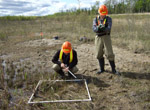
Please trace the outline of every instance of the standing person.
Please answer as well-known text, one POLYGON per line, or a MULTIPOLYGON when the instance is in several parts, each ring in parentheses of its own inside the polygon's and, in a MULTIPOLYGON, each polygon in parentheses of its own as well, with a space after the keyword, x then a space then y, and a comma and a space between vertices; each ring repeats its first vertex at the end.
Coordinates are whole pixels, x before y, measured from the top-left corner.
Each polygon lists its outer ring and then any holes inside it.
POLYGON ((113 52, 111 40, 110 33, 111 33, 112 21, 111 17, 105 15, 109 14, 108 13, 107 7, 104 5, 102 5, 100 6, 98 11, 100 15, 97 16, 93 21, 93 30, 96 34, 95 41, 96 53, 96 57, 98 60, 100 68, 100 71, 97 72, 97 74, 100 74, 104 72, 105 71, 104 67, 105 63, 103 55, 105 54, 107 58, 109 61, 110 65, 112 69, 112 73, 115 74, 120 75, 119 72, 116 71, 115 66, 116 68, 115 64, 114 59, 115 61, 115 56, 113 52))
POLYGON ((54 64, 52 68, 58 73, 60 74, 62 78, 65 78, 65 76, 64 72, 68 72, 68 75, 70 79, 72 76, 68 71, 70 70, 71 72, 75 73, 79 70, 78 69, 76 66, 78 62, 77 56, 77 52, 73 49, 72 48, 71 43, 67 41, 65 42, 64 42, 61 49, 57 51, 55 55, 53 57, 52 61, 54 64))

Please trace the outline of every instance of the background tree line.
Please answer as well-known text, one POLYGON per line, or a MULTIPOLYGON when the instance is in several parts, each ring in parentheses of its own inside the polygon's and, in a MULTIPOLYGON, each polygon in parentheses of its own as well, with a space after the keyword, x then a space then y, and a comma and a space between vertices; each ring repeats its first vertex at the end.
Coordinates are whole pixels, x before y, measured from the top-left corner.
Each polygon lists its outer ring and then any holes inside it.
POLYGON ((110 14, 116 13, 114 14, 125 13, 131 13, 146 12, 150 12, 150 0, 116 0, 118 1, 114 0, 106 0, 105 3, 107 6, 110 14))
MULTIPOLYGON (((109 15, 110 14, 116 14, 129 13, 150 12, 150 0, 105 0, 104 3, 108 8, 109 15)), ((100 3, 98 0, 94 5, 91 6, 91 8, 79 9, 75 9, 77 8, 70 9, 64 12, 62 11, 59 13, 56 14, 60 14, 61 12, 61 14, 65 13, 65 15, 67 11, 68 14, 78 14, 83 13, 81 14, 85 13, 91 15, 96 14, 98 13, 97 9, 98 10, 100 3)))

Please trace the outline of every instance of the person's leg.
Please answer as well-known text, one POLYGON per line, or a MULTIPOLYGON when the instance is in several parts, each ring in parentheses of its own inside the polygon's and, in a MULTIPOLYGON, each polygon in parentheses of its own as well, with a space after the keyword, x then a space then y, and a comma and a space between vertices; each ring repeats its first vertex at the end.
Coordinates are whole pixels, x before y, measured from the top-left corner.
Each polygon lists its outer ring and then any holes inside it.
POLYGON ((104 72, 105 71, 104 68, 105 63, 104 58, 104 57, 100 59, 98 59, 99 63, 100 69, 97 73, 98 74, 100 74, 104 72))
POLYGON ((102 38, 103 40, 102 36, 100 37, 96 36, 95 39, 95 46, 96 54, 96 58, 97 58, 99 63, 100 69, 97 73, 98 74, 102 74, 100 73, 104 72, 104 66, 105 64, 103 55, 104 53, 104 46, 103 42, 102 38))
POLYGON ((102 40, 103 40, 104 44, 105 54, 108 60, 114 61, 115 57, 114 53, 113 52, 111 40, 110 35, 105 35, 102 40))
POLYGON ((75 65, 70 71, 74 73, 75 73, 79 70, 78 69, 75 65))
POLYGON ((103 58, 104 51, 104 47, 103 40, 102 39, 104 38, 96 36, 95 39, 95 48, 96 58, 99 59, 103 58))
POLYGON ((53 68, 53 70, 62 76, 65 76, 64 73, 58 64, 54 64, 52 68, 53 68))
POLYGON ((115 61, 115 56, 113 52, 111 40, 110 35, 106 35, 105 37, 104 35, 103 43, 104 41, 105 50, 105 54, 107 58, 109 61, 112 71, 112 73, 117 74, 119 75, 119 71, 118 73, 115 68, 116 68, 115 63, 114 59, 115 61))
POLYGON ((114 74, 121 75, 116 69, 115 63, 116 62, 112 61, 109 60, 110 65, 111 65, 113 75, 114 74))

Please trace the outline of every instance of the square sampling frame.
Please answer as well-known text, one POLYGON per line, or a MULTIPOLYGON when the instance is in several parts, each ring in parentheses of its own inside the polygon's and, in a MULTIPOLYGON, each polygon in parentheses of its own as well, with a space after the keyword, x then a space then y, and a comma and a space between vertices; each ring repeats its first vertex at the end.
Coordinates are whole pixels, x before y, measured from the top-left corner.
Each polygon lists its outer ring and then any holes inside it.
POLYGON ((71 80, 40 80, 37 85, 34 91, 29 99, 28 104, 44 103, 48 103, 61 102, 78 102, 87 101, 91 101, 91 98, 89 90, 87 84, 86 79, 75 79, 71 80), (73 100, 57 100, 43 101, 32 101, 32 99, 39 86, 42 82, 46 82, 47 81, 61 82, 72 82, 70 81, 75 82, 77 82, 84 81, 85 86, 87 91, 88 97, 87 99, 83 99, 73 100))

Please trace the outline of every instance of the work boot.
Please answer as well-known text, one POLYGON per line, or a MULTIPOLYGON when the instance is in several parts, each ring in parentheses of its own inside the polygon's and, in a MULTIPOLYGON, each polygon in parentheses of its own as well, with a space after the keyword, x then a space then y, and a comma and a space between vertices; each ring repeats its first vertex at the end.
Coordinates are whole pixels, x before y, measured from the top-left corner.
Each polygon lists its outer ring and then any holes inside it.
POLYGON ((100 74, 104 72, 105 70, 104 69, 104 65, 105 61, 104 63, 104 58, 102 58, 98 60, 99 62, 100 70, 96 73, 99 74, 100 74))
POLYGON ((110 64, 112 69, 112 73, 117 75, 121 75, 117 70, 116 72, 115 66, 116 68, 115 63, 114 61, 109 61, 110 64))

